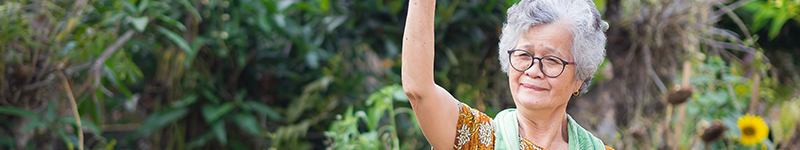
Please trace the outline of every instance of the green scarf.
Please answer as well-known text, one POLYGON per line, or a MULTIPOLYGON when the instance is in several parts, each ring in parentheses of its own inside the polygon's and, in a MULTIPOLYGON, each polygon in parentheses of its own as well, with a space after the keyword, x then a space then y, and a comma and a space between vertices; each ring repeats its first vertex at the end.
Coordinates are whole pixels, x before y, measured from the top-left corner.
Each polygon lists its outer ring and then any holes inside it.
MULTIPOLYGON (((493 120, 493 124, 495 128, 495 150, 514 150, 519 149, 519 133, 517 115, 516 109, 506 109, 497 114, 497 115, 493 120)), ((569 114, 567 114, 568 122, 568 144, 570 150, 587 150, 591 149, 600 150, 604 150, 605 147, 602 141, 583 128, 574 121, 569 114)))

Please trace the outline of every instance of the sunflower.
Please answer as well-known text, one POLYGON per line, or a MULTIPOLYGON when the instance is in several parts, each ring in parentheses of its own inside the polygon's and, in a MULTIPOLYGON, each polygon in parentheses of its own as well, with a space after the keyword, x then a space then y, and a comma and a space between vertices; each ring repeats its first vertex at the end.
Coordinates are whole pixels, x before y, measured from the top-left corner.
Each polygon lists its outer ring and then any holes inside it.
POLYGON ((739 141, 745 145, 754 145, 760 142, 763 138, 768 137, 769 129, 764 121, 758 116, 747 114, 747 115, 740 117, 737 122, 739 126, 741 133, 741 137, 739 141))

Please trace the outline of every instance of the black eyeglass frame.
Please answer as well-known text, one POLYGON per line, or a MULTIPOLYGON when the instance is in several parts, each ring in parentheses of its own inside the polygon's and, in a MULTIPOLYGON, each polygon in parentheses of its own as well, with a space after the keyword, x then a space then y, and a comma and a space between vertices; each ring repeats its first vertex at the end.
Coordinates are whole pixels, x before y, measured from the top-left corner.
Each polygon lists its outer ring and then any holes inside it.
POLYGON ((518 49, 513 49, 507 51, 509 55, 509 65, 514 69, 518 71, 524 72, 530 69, 534 64, 533 62, 528 66, 524 69, 521 70, 517 68, 511 63, 512 59, 512 53, 516 51, 521 51, 526 53, 534 59, 530 61, 539 60, 539 67, 541 72, 546 76, 551 78, 555 78, 563 74, 564 68, 565 70, 566 65, 573 64, 575 63, 573 62, 566 61, 556 56, 552 55, 546 55, 542 57, 534 57, 531 53, 526 50, 518 49), (545 58, 556 58, 556 59, 561 61, 562 63, 562 68, 558 75, 552 76, 551 76, 544 72, 543 68, 543 64, 542 60, 545 58))

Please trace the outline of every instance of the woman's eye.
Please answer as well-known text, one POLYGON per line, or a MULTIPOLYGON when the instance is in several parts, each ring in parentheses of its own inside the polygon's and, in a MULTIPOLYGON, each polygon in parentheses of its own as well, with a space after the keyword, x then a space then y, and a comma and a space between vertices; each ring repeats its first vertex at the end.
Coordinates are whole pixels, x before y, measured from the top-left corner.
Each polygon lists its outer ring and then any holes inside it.
POLYGON ((556 64, 561 64, 561 62, 554 58, 544 58, 545 62, 545 63, 556 64))
POLYGON ((529 57, 531 56, 527 53, 522 52, 518 52, 513 55, 516 57, 529 57))

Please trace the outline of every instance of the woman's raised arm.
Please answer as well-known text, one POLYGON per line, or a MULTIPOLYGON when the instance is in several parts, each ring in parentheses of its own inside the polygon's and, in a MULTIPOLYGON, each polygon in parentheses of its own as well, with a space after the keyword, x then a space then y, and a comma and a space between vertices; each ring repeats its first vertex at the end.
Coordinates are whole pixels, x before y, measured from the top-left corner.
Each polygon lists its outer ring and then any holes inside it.
POLYGON ((424 135, 430 144, 436 149, 453 149, 456 133, 456 129, 458 118, 458 101, 444 89, 435 84, 433 76, 434 54, 434 30, 435 0, 410 0, 409 5, 403 40, 402 51, 402 83, 405 92, 408 96, 411 104, 424 135))

